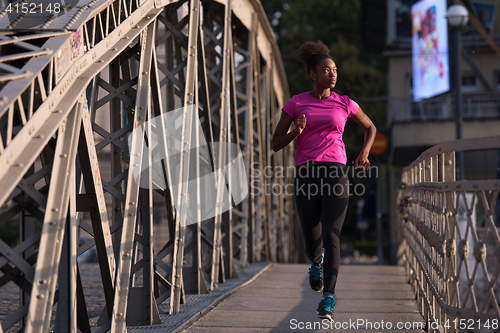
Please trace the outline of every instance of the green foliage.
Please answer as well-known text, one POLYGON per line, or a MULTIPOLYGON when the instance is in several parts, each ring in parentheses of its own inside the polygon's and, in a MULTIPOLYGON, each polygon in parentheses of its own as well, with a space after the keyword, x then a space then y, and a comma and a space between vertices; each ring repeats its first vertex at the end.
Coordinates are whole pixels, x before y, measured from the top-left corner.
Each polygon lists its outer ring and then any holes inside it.
POLYGON ((322 0, 269 0, 262 3, 277 37, 292 94, 296 94, 310 89, 309 81, 302 66, 296 59, 293 53, 298 49, 301 44, 307 41, 321 40, 327 45, 337 41, 341 36, 355 43, 359 42, 359 33, 357 24, 352 24, 359 21, 359 5, 358 1, 322 0))
POLYGON ((381 69, 368 63, 364 62, 360 59, 360 48, 341 37, 337 41, 329 45, 333 57, 338 68, 338 84, 335 89, 336 92, 343 95, 348 95, 352 98, 361 97, 382 96, 385 92, 385 76, 381 69))
MULTIPOLYGON (((385 103, 375 102, 363 102, 363 98, 385 96, 385 75, 382 70, 374 66, 361 61, 359 55, 361 51, 356 45, 349 43, 342 37, 337 42, 330 45, 330 50, 334 55, 334 59, 338 68, 338 82, 334 91, 342 95, 348 95, 352 100, 357 100, 361 108, 372 120, 379 131, 385 131, 385 114, 386 112, 385 103)), ((361 149, 364 143, 364 131, 359 125, 352 121, 347 122, 344 134, 344 141, 346 145, 346 149, 349 160, 355 160, 361 149)))
MULTIPOLYGON (((331 54, 334 59, 338 59, 338 51, 335 46, 345 47, 341 51, 348 51, 355 52, 348 57, 359 57, 363 63, 370 64, 374 67, 381 67, 381 55, 373 52, 366 52, 361 35, 361 20, 362 10, 360 1, 320 0, 267 0, 262 3, 276 35, 289 81, 291 93, 296 94, 310 89, 309 81, 301 65, 295 58, 294 53, 303 42, 320 40, 331 47, 331 54), (349 48, 345 49, 346 44, 349 48)), ((380 34, 379 39, 384 40, 385 36, 380 34)))

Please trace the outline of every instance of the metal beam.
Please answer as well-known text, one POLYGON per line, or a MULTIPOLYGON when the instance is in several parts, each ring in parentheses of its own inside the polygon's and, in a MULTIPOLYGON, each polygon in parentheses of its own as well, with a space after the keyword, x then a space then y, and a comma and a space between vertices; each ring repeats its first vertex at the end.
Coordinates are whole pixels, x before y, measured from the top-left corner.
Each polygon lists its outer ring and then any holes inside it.
MULTIPOLYGON (((138 164, 137 170, 141 170, 141 165, 143 161, 143 137, 138 137, 140 132, 133 131, 130 152, 130 165, 128 173, 128 183, 126 193, 125 207, 116 280, 113 310, 111 321, 111 332, 126 332, 126 322, 130 274, 138 209, 140 174, 134 176, 134 170, 133 165, 138 164)), ((138 91, 135 110, 133 128, 143 128, 147 119, 150 119, 150 81, 152 57, 152 51, 154 40, 156 23, 152 22, 142 33, 140 38, 141 48, 141 59, 139 69, 138 91)))
POLYGON ((47 332, 49 326, 57 280, 59 263, 66 224, 66 219, 69 203, 71 186, 70 181, 74 179, 75 167, 74 162, 76 158, 78 137, 79 137, 82 102, 78 102, 72 109, 67 119, 63 122, 58 131, 58 136, 53 165, 51 182, 40 243, 34 280, 31 297, 26 333, 47 332))
MULTIPOLYGON (((0 34, 0 51, 18 49, 19 53, 5 55, 4 59, 28 59, 24 65, 0 64, 6 75, 0 76, 0 179, 2 207, 0 222, 29 212, 35 223, 44 222, 43 230, 49 230, 56 215, 58 229, 51 236, 41 232, 26 236, 15 250, 1 242, 0 268, 3 273, 0 288, 12 280, 27 294, 32 288, 30 303, 1 321, 3 331, 26 319, 33 332, 47 329, 53 300, 59 300, 56 331, 91 331, 81 282, 75 264, 76 221, 93 238, 78 249, 79 254, 95 245, 106 303, 96 332, 125 331, 127 324, 157 324, 157 306, 171 296, 170 313, 180 312, 185 290, 205 294, 227 279, 237 277, 239 269, 253 262, 272 258, 284 248, 269 218, 279 219, 284 212, 267 213, 272 203, 262 194, 253 193, 238 206, 223 215, 220 206, 214 218, 193 224, 189 232, 185 225, 190 224, 185 209, 189 203, 181 191, 174 193, 173 187, 187 182, 190 170, 204 158, 217 169, 229 162, 229 150, 223 145, 205 155, 200 149, 192 156, 169 157, 166 139, 156 147, 147 147, 148 159, 136 158, 142 148, 128 148, 126 142, 132 131, 154 117, 163 116, 176 108, 194 105, 196 111, 173 126, 160 117, 162 130, 178 131, 185 141, 205 139, 207 143, 222 142, 244 147, 243 155, 250 181, 272 161, 278 165, 264 140, 288 91, 276 42, 259 2, 251 0, 211 1, 159 0, 96 0, 57 17, 48 17, 44 24, 29 31, 14 30, 28 24, 24 17, 0 34), (140 189, 131 171, 137 163, 154 164, 143 180, 150 184, 153 172, 164 175, 166 189, 140 189), (153 209, 165 210, 165 242, 153 249, 156 225, 152 224, 153 209), (74 137, 64 139, 62 124, 74 124, 74 137), (42 283, 33 276, 46 267, 51 279, 42 283), (73 147, 67 161, 61 161, 60 151, 69 144, 73 147), (75 103, 81 104, 80 117, 76 121, 71 110, 75 103), (150 160, 159 153, 166 156, 158 165, 150 160), (141 273, 145 281, 142 287, 136 286, 136 279, 141 273), (159 208, 154 192, 165 197, 159 208), (68 244, 62 245, 62 231, 67 235, 68 244), (253 172, 251 160, 261 162, 253 172), (30 253, 40 242, 39 253, 30 253), (202 132, 192 125, 201 122, 202 132), (112 159, 111 176, 106 172, 112 159), (183 171, 174 177, 176 166, 183 171), (241 54, 245 59, 244 64, 238 63, 241 54), (75 177, 74 165, 81 169, 75 177), (90 101, 85 109, 85 94, 90 101), (48 40, 41 48, 39 40, 48 40), (191 258, 191 267, 183 263, 191 258), (59 290, 54 286, 59 276, 59 290), (244 112, 245 123, 239 123, 244 112), (89 221, 83 212, 91 213, 89 221)), ((215 184, 221 200, 224 187, 232 185, 220 176, 215 184)), ((0 17, 0 29, 9 17, 0 17)), ((200 177, 199 170, 191 175, 200 177)))

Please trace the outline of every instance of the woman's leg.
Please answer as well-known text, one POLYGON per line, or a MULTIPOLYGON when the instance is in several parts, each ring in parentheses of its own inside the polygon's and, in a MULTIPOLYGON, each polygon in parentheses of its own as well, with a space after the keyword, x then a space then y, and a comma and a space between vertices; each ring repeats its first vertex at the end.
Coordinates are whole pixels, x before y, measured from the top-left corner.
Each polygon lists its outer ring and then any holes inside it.
POLYGON ((320 221, 322 208, 321 196, 319 194, 317 178, 311 176, 313 173, 306 172, 302 169, 305 172, 300 172, 302 168, 309 168, 305 166, 298 168, 295 183, 295 200, 305 242, 305 251, 308 259, 318 266, 321 264, 322 244, 322 229, 320 221))
MULTIPOLYGON (((324 178, 324 182, 330 186, 324 186, 322 198, 322 229, 323 246, 325 250, 324 263, 324 294, 334 294, 340 263, 340 233, 346 214, 349 198, 349 181, 347 175, 343 175, 342 171, 338 169, 337 177, 328 177, 324 178)), ((330 166, 330 175, 334 174, 332 170, 338 166, 330 166)))

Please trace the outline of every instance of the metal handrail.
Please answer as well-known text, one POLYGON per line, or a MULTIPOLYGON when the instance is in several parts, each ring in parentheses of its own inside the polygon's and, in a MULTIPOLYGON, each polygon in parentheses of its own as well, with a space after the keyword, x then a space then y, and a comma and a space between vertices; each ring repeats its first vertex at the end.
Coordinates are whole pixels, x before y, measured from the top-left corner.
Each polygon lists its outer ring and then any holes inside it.
POLYGON ((441 143, 434 146, 426 150, 416 159, 410 164, 403 169, 403 171, 407 171, 416 166, 424 160, 433 157, 435 157, 441 154, 450 152, 476 150, 493 149, 497 148, 500 140, 500 136, 491 136, 489 137, 476 138, 472 138, 450 141, 441 143))
POLYGON ((432 332, 456 332, 461 329, 471 328, 483 330, 500 326, 500 309, 498 305, 500 298, 500 236, 495 221, 495 212, 500 190, 500 179, 488 179, 469 181, 455 181, 455 152, 500 149, 500 136, 469 139, 452 141, 439 144, 422 153, 416 160, 403 169, 400 188, 398 196, 400 221, 399 230, 400 242, 408 280, 414 289, 419 307, 427 324, 427 329, 432 332), (476 222, 476 217, 481 209, 484 226, 476 222))
MULTIPOLYGON (((455 118, 454 109, 454 103, 450 95, 446 95, 425 100, 418 102, 414 102, 411 97, 393 97, 388 100, 389 122, 400 122, 420 120, 420 121, 437 120, 451 120, 455 118)), ((500 94, 496 93, 485 94, 472 94, 464 95, 462 99, 463 111, 462 109, 463 117, 468 118, 488 118, 500 116, 500 94)))

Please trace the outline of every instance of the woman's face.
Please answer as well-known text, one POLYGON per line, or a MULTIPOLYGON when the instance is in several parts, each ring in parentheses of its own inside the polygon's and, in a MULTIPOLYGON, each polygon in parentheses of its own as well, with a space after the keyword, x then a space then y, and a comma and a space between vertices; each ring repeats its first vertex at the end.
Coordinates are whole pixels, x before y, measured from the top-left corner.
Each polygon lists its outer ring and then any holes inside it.
POLYGON ((328 58, 321 61, 316 68, 316 71, 311 71, 311 76, 315 84, 318 85, 318 88, 328 88, 332 89, 335 87, 337 80, 337 68, 335 63, 332 59, 328 58))

